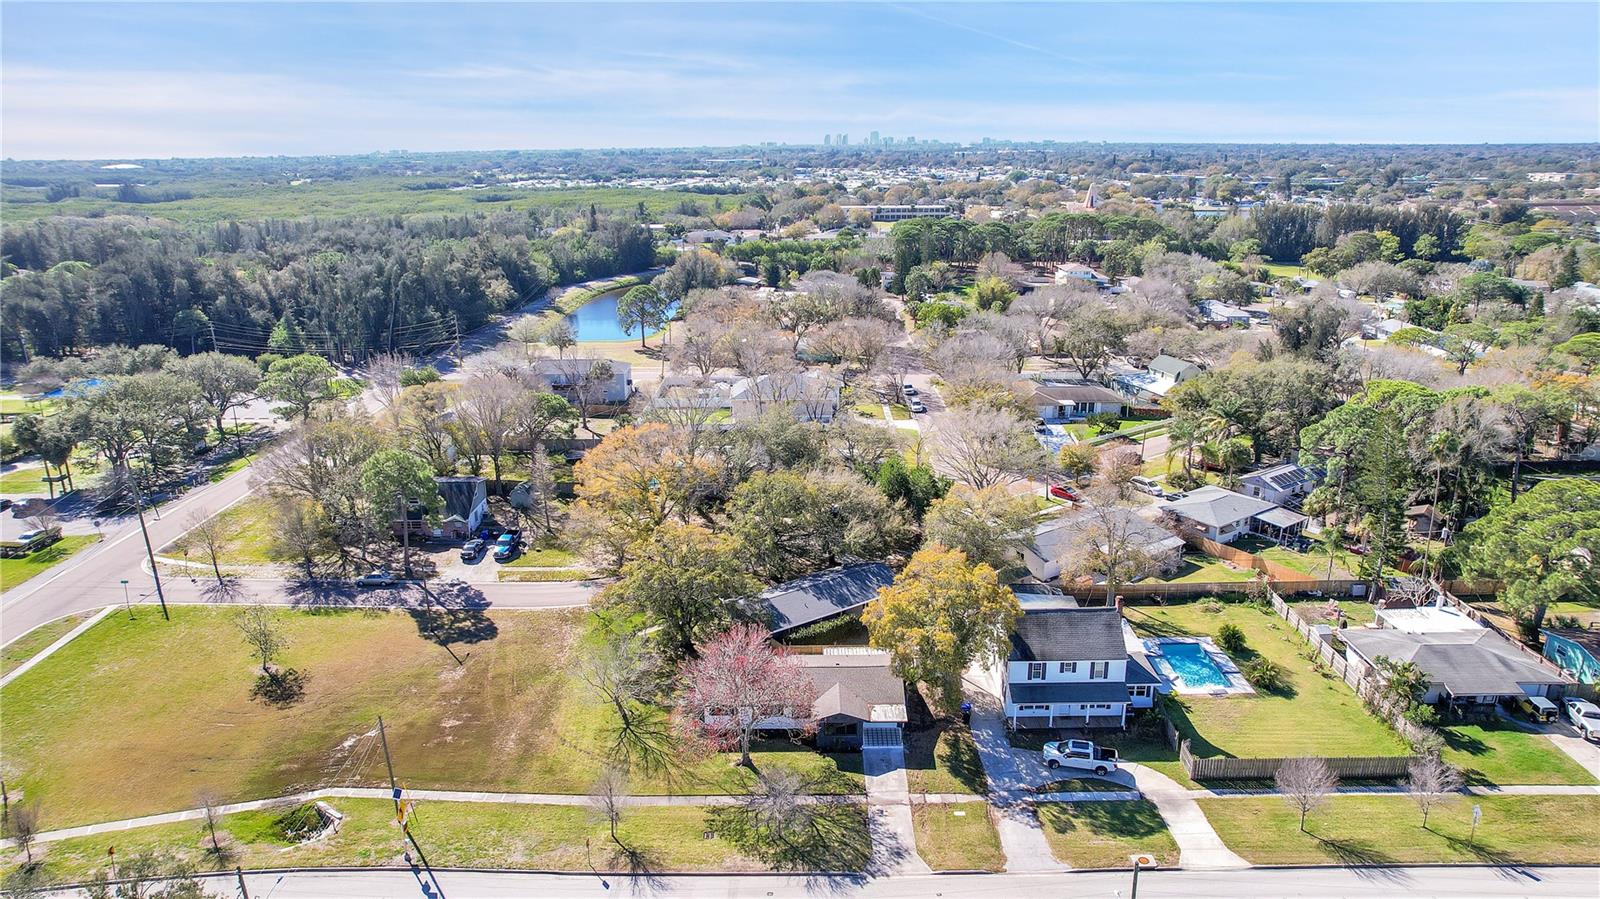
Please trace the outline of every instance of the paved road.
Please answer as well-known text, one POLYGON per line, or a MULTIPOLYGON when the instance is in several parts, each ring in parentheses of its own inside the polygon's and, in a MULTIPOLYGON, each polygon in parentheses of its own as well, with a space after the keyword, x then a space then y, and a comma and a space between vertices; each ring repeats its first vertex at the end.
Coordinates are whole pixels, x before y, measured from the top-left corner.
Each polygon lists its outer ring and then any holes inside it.
MULTIPOLYGON (((570 875, 389 870, 375 871, 246 874, 246 886, 252 899, 304 899, 338 896, 342 899, 526 899, 586 899, 610 895, 636 895, 781 899, 854 896, 899 899, 986 897, 1129 896, 1130 874, 1122 872, 1088 872, 970 876, 911 875, 880 878, 780 876, 631 877, 589 874, 570 875)), ((1373 869, 1256 869, 1198 872, 1154 870, 1140 874, 1138 895, 1147 899, 1186 899, 1222 896, 1238 899, 1333 899, 1404 896, 1411 899, 1524 896, 1545 899, 1593 899, 1600 891, 1600 870, 1593 868, 1521 868, 1437 867, 1373 869)), ((238 896, 236 882, 228 875, 211 879, 208 884, 219 896, 238 896)))

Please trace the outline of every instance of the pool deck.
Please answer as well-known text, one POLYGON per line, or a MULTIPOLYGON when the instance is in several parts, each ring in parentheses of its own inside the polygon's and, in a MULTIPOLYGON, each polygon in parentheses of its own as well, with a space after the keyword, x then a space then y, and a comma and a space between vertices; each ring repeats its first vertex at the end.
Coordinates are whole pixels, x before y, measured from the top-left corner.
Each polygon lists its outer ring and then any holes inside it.
POLYGON ((1153 637, 1144 640, 1147 656, 1155 665, 1157 672, 1166 679, 1171 691, 1181 695, 1201 695, 1219 697, 1235 695, 1253 695, 1255 691, 1226 652, 1217 647, 1211 637, 1153 637), (1189 686, 1175 670, 1162 651, 1163 645, 1188 644, 1201 646, 1227 682, 1226 686, 1208 685, 1189 686))

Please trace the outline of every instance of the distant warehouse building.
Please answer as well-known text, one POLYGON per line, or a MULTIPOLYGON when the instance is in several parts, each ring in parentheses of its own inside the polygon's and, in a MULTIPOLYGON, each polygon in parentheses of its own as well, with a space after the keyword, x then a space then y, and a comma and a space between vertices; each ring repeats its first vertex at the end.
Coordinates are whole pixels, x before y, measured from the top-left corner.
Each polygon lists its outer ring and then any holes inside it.
POLYGON ((845 205, 840 208, 847 214, 860 210, 870 212, 874 221, 891 222, 921 217, 951 217, 957 214, 948 204, 903 205, 895 204, 867 204, 863 205, 845 205))

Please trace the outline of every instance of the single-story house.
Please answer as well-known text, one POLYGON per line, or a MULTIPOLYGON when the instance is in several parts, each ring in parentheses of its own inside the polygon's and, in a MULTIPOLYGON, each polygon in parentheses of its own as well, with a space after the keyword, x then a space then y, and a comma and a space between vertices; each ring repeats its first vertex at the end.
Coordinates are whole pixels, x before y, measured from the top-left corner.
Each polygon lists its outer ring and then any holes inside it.
POLYGON ((1241 475, 1241 492, 1245 495, 1280 505, 1297 505, 1315 487, 1315 476, 1308 470, 1294 463, 1284 463, 1241 475))
POLYGON ((533 365, 535 377, 542 382, 547 390, 570 398, 579 386, 584 384, 590 377, 595 365, 606 361, 611 367, 611 376, 594 396, 595 401, 611 404, 625 403, 631 398, 633 391, 633 380, 631 376, 631 364, 621 361, 582 357, 568 357, 561 359, 536 359, 533 365))
POLYGON ((1127 400, 1122 395, 1106 387, 1085 382, 1043 382, 1035 387, 1031 403, 1040 419, 1050 422, 1059 422, 1080 420, 1094 414, 1107 413, 1121 415, 1127 400))
POLYGON ((1004 713, 1013 728, 1040 727, 1124 728, 1130 709, 1151 708, 1157 693, 1169 688, 1143 653, 1143 645, 1123 619, 1119 606, 1042 609, 1023 613, 1011 635, 1012 648, 1004 670, 1004 713))
POLYGON ((893 583, 894 572, 880 561, 847 565, 823 571, 768 588, 757 597, 757 604, 765 614, 774 638, 780 638, 795 630, 860 609, 877 597, 879 590, 893 583))
POLYGON ((1379 658, 1413 663, 1425 674, 1428 686, 1422 700, 1429 703, 1447 702, 1453 705, 1489 705, 1504 699, 1519 699, 1524 696, 1559 697, 1574 680, 1538 663, 1496 633, 1482 627, 1472 630, 1411 633, 1391 628, 1352 628, 1340 631, 1339 637, 1346 645, 1346 660, 1359 674, 1370 675, 1379 658))
MULTIPOLYGON (((1082 540, 1085 531, 1099 526, 1100 513, 1080 512, 1039 524, 1034 529, 1032 539, 1020 548, 1019 554, 1032 576, 1041 581, 1052 581, 1062 574, 1061 560, 1082 540)), ((1153 522, 1138 516, 1133 510, 1113 507, 1104 510, 1104 514, 1113 517, 1113 527, 1138 541, 1138 549, 1151 560, 1150 573, 1171 573, 1182 567, 1185 542, 1181 537, 1153 522)))
POLYGON ((1591 684, 1600 683, 1600 630, 1592 626, 1587 628, 1542 628, 1544 657, 1550 660, 1581 683, 1591 684))
POLYGON ((404 518, 394 520, 394 530, 397 536, 409 530, 413 536, 429 536, 447 539, 468 539, 477 529, 488 511, 486 478, 478 476, 435 477, 437 490, 444 502, 440 513, 441 519, 439 527, 430 527, 426 520, 425 511, 421 504, 414 503, 408 507, 404 518))
POLYGON ((1057 267, 1054 278, 1054 282, 1059 285, 1072 283, 1076 281, 1091 284, 1100 288, 1110 287, 1110 279, 1086 265, 1079 263, 1065 263, 1057 267))
POLYGON ((650 404, 653 410, 665 412, 686 412, 697 410, 710 414, 720 410, 732 410, 732 387, 738 379, 725 377, 702 378, 694 375, 674 374, 663 378, 650 404))
POLYGON ((1113 376, 1113 384, 1122 392, 1137 402, 1148 403, 1157 403, 1176 386, 1200 375, 1203 371, 1197 364, 1163 354, 1151 361, 1145 370, 1127 372, 1113 376))
POLYGON ((1219 301, 1205 300, 1198 305, 1202 325, 1218 328, 1248 327, 1251 320, 1249 313, 1237 306, 1219 301))
POLYGON ((1483 626, 1455 607, 1447 604, 1432 605, 1381 607, 1375 610, 1375 616, 1378 626, 1413 634, 1474 633, 1485 630, 1483 626))
POLYGON ((797 372, 738 379, 730 388, 730 405, 733 418, 740 422, 754 421, 771 408, 788 405, 799 421, 831 422, 838 412, 843 385, 842 380, 823 372, 808 370, 797 372))
POLYGON ((1207 485, 1190 492, 1181 499, 1159 502, 1158 507, 1173 514, 1183 523, 1195 528, 1202 536, 1220 543, 1230 543, 1247 533, 1253 533, 1268 539, 1280 541, 1299 534, 1307 520, 1305 516, 1266 500, 1247 496, 1212 485, 1207 485))
MULTIPOLYGON (((893 673, 888 653, 860 647, 826 647, 821 654, 795 654, 810 678, 817 695, 807 719, 790 715, 766 717, 757 722, 755 729, 768 732, 802 730, 809 724, 816 724, 815 740, 818 750, 860 750, 864 748, 896 748, 902 745, 903 728, 908 717, 904 682, 893 673)), ((706 712, 706 721, 713 722, 728 720, 706 712)))

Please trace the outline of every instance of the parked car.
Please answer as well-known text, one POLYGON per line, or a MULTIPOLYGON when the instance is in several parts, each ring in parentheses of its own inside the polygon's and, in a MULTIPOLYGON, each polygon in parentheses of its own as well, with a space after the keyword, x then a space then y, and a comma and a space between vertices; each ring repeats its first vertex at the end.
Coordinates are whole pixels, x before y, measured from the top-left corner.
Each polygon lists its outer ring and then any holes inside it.
POLYGON ((354 581, 355 586, 364 588, 377 587, 387 587, 395 584, 395 578, 388 570, 376 570, 358 577, 354 581))
POLYGON ((1532 721, 1538 723, 1554 723, 1558 717, 1558 708, 1549 698, 1528 696, 1520 699, 1517 703, 1517 708, 1532 721))
POLYGON ((1569 698, 1564 703, 1567 716, 1569 720, 1579 731, 1585 739, 1594 740, 1600 740, 1600 707, 1586 700, 1578 698, 1569 698))
POLYGON ((1136 476, 1130 479, 1130 482, 1135 489, 1139 491, 1155 497, 1164 497, 1164 491, 1160 484, 1150 478, 1142 476, 1136 476))
POLYGON ((479 539, 470 539, 462 547, 460 553, 461 560, 466 561, 475 561, 483 556, 486 546, 486 541, 479 539))
POLYGON ((1044 763, 1051 769, 1065 767, 1090 771, 1097 776, 1104 776, 1110 772, 1118 769, 1118 756, 1115 750, 1099 747, 1090 740, 1073 740, 1046 742, 1043 747, 1044 763))
POLYGON ((515 537, 508 533, 501 535, 494 545, 493 558, 497 561, 507 561, 514 557, 520 544, 515 537))
POLYGON ((902 385, 903 392, 905 396, 910 397, 918 396, 918 391, 910 382, 902 385))
POLYGON ((1050 495, 1057 498, 1074 502, 1081 502, 1081 495, 1071 487, 1064 485, 1051 485, 1049 488, 1050 495))
POLYGON ((918 399, 913 398, 909 400, 908 405, 912 413, 925 413, 927 410, 926 406, 918 399))
POLYGON ((4 511, 11 508, 14 502, 9 498, 0 498, 0 511, 4 511))

